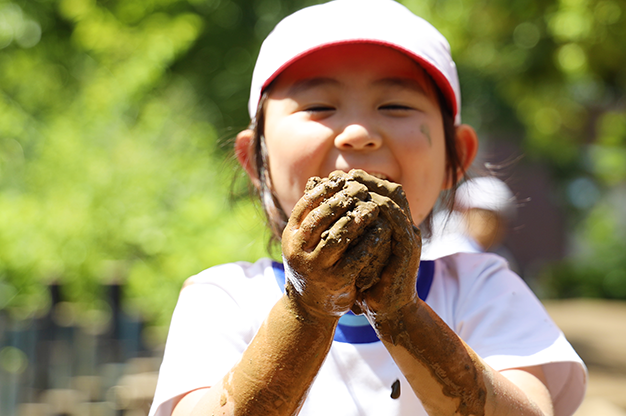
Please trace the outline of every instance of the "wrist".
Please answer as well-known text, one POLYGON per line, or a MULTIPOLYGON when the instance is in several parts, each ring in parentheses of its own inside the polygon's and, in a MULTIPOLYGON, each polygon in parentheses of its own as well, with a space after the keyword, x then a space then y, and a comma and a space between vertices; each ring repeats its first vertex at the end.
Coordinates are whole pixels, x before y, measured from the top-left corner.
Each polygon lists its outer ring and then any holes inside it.
POLYGON ((339 320, 340 315, 329 314, 308 304, 299 293, 295 292, 292 286, 287 282, 285 289, 284 301, 287 308, 299 322, 308 326, 312 326, 322 328, 331 328, 333 332, 339 320))
MULTIPOLYGON (((354 294, 350 293, 351 290, 346 290, 345 286, 338 289, 326 283, 320 272, 313 275, 306 273, 299 272, 293 269, 283 255, 283 262, 285 273, 285 295, 293 302, 299 305, 299 309, 304 310, 307 314, 319 317, 321 319, 325 317, 331 317, 337 320, 348 311, 354 302, 354 294)), ((351 292, 356 292, 355 288, 351 292)))
POLYGON ((422 302, 417 296, 403 305, 394 307, 384 311, 377 311, 367 310, 365 314, 380 340, 396 345, 399 337, 408 333, 407 322, 407 317, 415 316, 420 308, 420 302, 422 302))

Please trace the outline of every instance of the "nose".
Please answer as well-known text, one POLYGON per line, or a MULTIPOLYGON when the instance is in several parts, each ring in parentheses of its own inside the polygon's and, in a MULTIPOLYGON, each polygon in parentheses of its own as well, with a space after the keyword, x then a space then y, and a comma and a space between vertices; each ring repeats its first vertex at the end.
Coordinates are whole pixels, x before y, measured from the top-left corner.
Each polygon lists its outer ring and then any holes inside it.
POLYGON ((338 134, 335 139, 335 146, 341 150, 374 150, 380 147, 382 143, 382 137, 369 129, 364 125, 360 124, 350 124, 343 129, 343 131, 338 134))

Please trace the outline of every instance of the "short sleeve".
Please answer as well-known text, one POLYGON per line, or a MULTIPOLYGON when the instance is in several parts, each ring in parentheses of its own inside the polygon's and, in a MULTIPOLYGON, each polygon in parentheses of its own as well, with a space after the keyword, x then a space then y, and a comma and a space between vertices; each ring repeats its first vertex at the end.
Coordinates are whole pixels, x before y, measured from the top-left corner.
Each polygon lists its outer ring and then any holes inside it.
MULTIPOLYGON (((255 319, 266 312, 258 309, 257 314, 251 314, 245 298, 238 291, 238 287, 250 285, 242 271, 233 265, 226 265, 210 269, 191 279, 191 284, 186 285, 180 294, 171 322, 150 416, 170 416, 172 409, 172 401, 180 395, 199 388, 212 386, 217 382, 236 364, 256 333, 263 318, 255 319)), ((264 293, 254 292, 263 298, 264 293)), ((279 287, 274 283, 277 292, 279 287)))
POLYGON ((586 369, 583 362, 551 318, 539 300, 521 278, 508 269, 506 261, 498 256, 490 254, 458 254, 455 263, 446 262, 450 273, 458 279, 458 302, 454 310, 453 327, 460 337, 490 365, 497 370, 542 365, 546 374, 549 389, 552 396, 556 416, 570 416, 583 400, 586 384, 586 369))

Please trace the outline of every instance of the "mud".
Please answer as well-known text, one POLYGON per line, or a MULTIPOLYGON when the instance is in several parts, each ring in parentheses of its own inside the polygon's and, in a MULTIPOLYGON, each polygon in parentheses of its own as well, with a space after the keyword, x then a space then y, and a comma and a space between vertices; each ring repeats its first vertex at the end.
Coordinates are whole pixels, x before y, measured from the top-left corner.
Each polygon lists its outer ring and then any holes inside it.
MULTIPOLYGON (((321 217, 336 218, 340 212, 354 206, 352 211, 344 212, 331 228, 321 234, 321 238, 327 245, 332 241, 342 241, 350 231, 346 224, 359 218, 362 211, 374 212, 372 205, 379 205, 379 195, 390 196, 405 200, 403 192, 398 184, 374 177, 360 170, 353 170, 347 173, 340 171, 332 172, 328 178, 312 177, 307 183, 304 193, 310 195, 322 187, 312 199, 331 197, 320 204, 318 212, 321 217), (335 191, 341 186, 341 192, 335 191), (349 198, 345 195, 356 195, 349 198)), ((357 239, 350 241, 351 245, 345 254, 344 259, 354 263, 356 268, 362 259, 368 259, 367 264, 363 265, 355 284, 358 290, 362 292, 372 287, 380 280, 380 276, 391 255, 392 229, 387 220, 379 216, 363 232, 357 239)), ((403 203, 408 209, 408 204, 403 203)))
POLYGON ((235 368, 222 381, 225 394, 220 399, 220 407, 229 406, 236 410, 235 414, 261 414, 265 415, 296 414, 330 348, 332 337, 337 320, 333 318, 320 320, 303 309, 297 303, 283 297, 272 310, 235 368))
POLYGON ((379 217, 370 228, 369 227, 361 238, 362 242, 371 251, 371 260, 361 271, 355 282, 357 289, 362 292, 370 288, 379 282, 381 274, 388 261, 391 251, 391 229, 387 223, 379 217))
POLYGON ((375 329, 380 338, 387 343, 404 348, 413 357, 429 369, 433 377, 441 387, 444 395, 459 400, 458 407, 456 413, 465 416, 473 415, 480 416, 485 414, 486 394, 486 388, 482 375, 482 364, 478 358, 471 353, 468 348, 438 316, 423 302, 418 306, 411 304, 400 310, 393 316, 387 317, 376 322, 375 329), (419 328, 419 335, 411 334, 407 328, 419 328))

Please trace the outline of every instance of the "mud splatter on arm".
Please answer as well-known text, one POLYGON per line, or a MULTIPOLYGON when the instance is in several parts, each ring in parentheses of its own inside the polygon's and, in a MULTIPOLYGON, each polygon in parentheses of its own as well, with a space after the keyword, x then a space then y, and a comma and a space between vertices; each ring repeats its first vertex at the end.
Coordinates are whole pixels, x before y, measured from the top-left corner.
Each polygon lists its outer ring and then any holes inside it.
POLYGON ((466 344, 447 325, 430 307, 417 296, 416 285, 417 270, 421 253, 421 237, 418 229, 413 225, 404 193, 399 185, 368 176, 361 172, 352 172, 352 176, 368 187, 372 199, 379 207, 379 218, 386 223, 391 231, 391 251, 376 283, 358 296, 357 305, 363 311, 410 384, 414 393, 420 398, 430 415, 495 416, 516 415, 551 416, 551 404, 537 406, 547 396, 549 403, 549 394, 541 381, 528 374, 529 385, 515 384, 490 367, 466 344), (533 391, 535 387, 543 391, 534 399, 526 393, 533 391))

